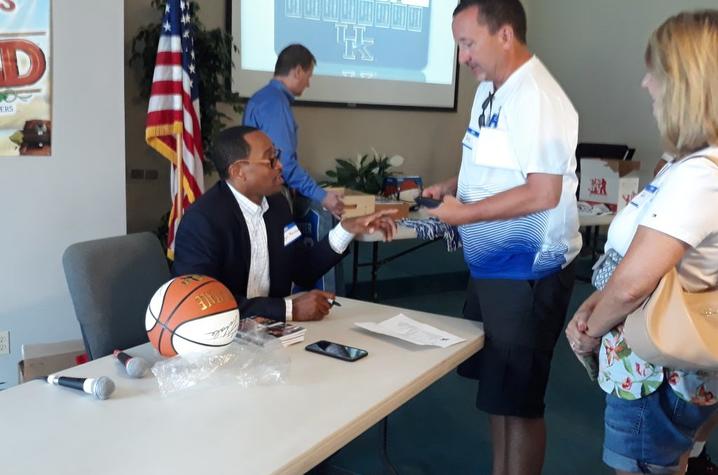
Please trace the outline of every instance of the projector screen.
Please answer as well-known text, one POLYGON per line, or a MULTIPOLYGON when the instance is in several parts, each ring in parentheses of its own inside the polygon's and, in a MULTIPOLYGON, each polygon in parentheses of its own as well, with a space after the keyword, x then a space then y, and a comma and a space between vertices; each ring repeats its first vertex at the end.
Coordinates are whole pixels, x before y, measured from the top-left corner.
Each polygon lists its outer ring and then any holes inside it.
POLYGON ((311 50, 317 61, 310 87, 302 96, 300 102, 311 104, 436 109, 455 110, 457 85, 456 50, 451 31, 452 12, 458 0, 228 0, 231 24, 229 28, 240 51, 234 53, 233 90, 247 98, 271 80, 278 53, 289 44, 301 43, 311 50))

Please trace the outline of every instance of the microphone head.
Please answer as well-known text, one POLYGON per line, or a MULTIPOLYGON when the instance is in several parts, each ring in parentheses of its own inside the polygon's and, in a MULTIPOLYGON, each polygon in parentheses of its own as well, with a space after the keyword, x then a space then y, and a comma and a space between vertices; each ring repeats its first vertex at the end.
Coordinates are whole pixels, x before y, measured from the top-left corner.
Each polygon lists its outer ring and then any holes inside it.
POLYGON ((107 377, 103 376, 96 379, 93 385, 92 392, 93 390, 93 396, 98 399, 103 400, 107 399, 113 393, 115 389, 115 385, 113 381, 107 377))
POLYGON ((150 366, 146 360, 140 357, 132 357, 127 363, 125 367, 128 375, 133 378, 141 378, 145 376, 149 370, 150 366))

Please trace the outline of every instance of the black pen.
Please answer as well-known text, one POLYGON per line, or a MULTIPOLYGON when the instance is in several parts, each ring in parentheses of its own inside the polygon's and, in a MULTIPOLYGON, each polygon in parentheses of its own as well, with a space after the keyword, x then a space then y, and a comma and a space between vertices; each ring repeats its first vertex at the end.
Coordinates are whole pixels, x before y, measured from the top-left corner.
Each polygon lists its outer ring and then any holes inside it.
POLYGON ((334 300, 333 300, 329 303, 331 303, 331 306, 336 306, 340 307, 342 306, 338 301, 334 300))

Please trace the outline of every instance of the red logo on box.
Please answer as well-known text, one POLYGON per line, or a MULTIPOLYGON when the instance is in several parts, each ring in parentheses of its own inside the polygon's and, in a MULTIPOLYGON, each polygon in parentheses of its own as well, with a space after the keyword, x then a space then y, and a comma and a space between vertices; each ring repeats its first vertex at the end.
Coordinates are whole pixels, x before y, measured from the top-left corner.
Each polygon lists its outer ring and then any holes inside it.
POLYGON ((622 195, 622 198, 625 205, 628 205, 631 201, 636 195, 638 193, 633 192, 628 194, 622 195))
POLYGON ((605 178, 593 178, 590 185, 589 189, 589 193, 597 195, 607 196, 607 189, 606 191, 607 182, 605 178))

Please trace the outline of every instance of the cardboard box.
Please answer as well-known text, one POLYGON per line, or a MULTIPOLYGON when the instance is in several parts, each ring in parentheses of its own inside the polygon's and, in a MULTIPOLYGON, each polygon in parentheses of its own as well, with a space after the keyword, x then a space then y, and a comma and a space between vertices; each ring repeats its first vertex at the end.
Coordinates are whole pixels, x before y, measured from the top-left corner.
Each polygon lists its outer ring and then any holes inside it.
POLYGON ((581 163, 581 170, 579 192, 579 200, 592 204, 603 203, 615 212, 625 207, 638 192, 639 183, 638 170, 640 170, 640 162, 612 159, 590 158, 582 158, 581 163))
POLYGON ((375 204, 375 211, 379 211, 389 209, 393 209, 397 210, 395 214, 390 217, 396 220, 407 218, 412 204, 404 201, 396 201, 392 200, 378 199, 375 204))
POLYGON ((326 190, 332 190, 342 195, 345 208, 344 218, 349 218, 358 216, 362 216, 373 213, 375 209, 375 196, 342 187, 330 187, 326 190))
POLYGON ((22 359, 18 364, 18 374, 20 383, 33 379, 46 376, 77 365, 77 357, 83 358, 85 354, 84 344, 80 339, 60 342, 43 344, 27 344, 22 346, 22 359))

